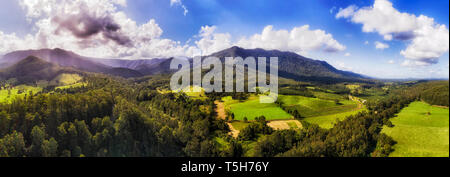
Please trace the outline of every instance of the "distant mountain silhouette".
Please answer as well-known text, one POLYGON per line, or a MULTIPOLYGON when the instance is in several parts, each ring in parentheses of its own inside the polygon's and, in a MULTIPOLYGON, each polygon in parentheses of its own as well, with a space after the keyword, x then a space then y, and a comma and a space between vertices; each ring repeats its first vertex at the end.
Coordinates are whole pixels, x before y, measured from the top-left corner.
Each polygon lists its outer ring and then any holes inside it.
POLYGON ((19 62, 25 58, 29 56, 34 56, 39 58, 47 62, 63 67, 71 67, 78 70, 83 71, 91 72, 102 73, 125 77, 138 77, 142 76, 142 74, 132 69, 118 65, 116 66, 112 66, 106 65, 98 61, 98 59, 87 57, 82 56, 72 52, 57 48, 55 49, 27 50, 17 51, 6 54, 0 61, 0 68, 6 68, 15 64, 19 62))
POLYGON ((61 67, 55 64, 46 61, 37 57, 33 56, 29 56, 15 64, 5 69, 0 69, 0 78, 6 79, 15 78, 22 83, 30 83, 35 82, 41 80, 51 80, 56 77, 60 74, 65 73, 77 73, 80 72, 72 68, 66 67, 61 67))
POLYGON ((217 52, 211 55, 223 59, 226 57, 241 57, 244 59, 251 56, 254 57, 267 57, 267 61, 269 62, 270 57, 278 57, 278 64, 279 76, 296 80, 309 81, 328 81, 333 82, 356 81, 362 81, 369 78, 365 76, 351 72, 338 70, 326 62, 324 61, 310 59, 297 54, 292 52, 284 52, 276 50, 252 49, 244 49, 236 46, 228 49, 217 52))
MULTIPOLYGON (((72 52, 57 48, 55 49, 27 50, 11 52, 5 55, 0 61, 0 68, 6 68, 13 65, 30 56, 35 56, 49 63, 62 67, 70 67, 82 71, 102 73, 125 77, 138 77, 146 75, 163 74, 168 74, 175 71, 170 70, 170 63, 175 58, 161 59, 144 59, 134 60, 112 59, 105 59, 85 57, 72 52)), ((235 57, 239 56, 245 58, 250 56, 257 57, 278 57, 279 65, 279 76, 282 77, 302 81, 318 81, 331 83, 334 82, 369 82, 371 78, 351 72, 339 70, 324 61, 310 59, 292 52, 286 52, 275 50, 253 49, 245 49, 238 47, 231 47, 231 48, 220 51, 209 56, 221 57, 222 61, 226 57, 235 57)), ((191 63, 193 59, 189 59, 191 63)))

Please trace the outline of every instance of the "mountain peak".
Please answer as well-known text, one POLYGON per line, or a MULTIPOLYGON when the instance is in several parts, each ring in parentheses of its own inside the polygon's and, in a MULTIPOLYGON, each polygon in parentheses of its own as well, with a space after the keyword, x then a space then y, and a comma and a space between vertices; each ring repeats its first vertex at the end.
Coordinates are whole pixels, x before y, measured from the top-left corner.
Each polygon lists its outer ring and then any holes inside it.
POLYGON ((44 60, 35 56, 34 56, 31 55, 27 57, 22 60, 16 64, 15 65, 19 66, 29 64, 49 64, 51 63, 47 62, 44 60))
POLYGON ((342 82, 363 81, 365 78, 361 75, 355 73, 344 71, 339 70, 330 65, 326 61, 316 60, 304 57, 298 54, 293 52, 274 50, 267 50, 259 48, 253 49, 246 49, 235 46, 218 52, 211 55, 222 59, 225 57, 240 57, 244 58, 251 57, 278 57, 279 66, 278 70, 281 77, 304 81, 317 81, 338 82, 342 82))

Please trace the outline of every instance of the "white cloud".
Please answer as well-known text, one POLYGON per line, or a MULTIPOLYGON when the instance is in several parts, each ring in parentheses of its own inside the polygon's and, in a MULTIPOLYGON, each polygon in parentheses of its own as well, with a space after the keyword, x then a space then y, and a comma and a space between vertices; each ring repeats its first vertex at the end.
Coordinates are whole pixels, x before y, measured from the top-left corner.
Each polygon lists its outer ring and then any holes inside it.
MULTIPOLYGON (((295 52, 301 54, 311 51, 319 51, 332 52, 343 51, 346 47, 335 40, 331 34, 319 29, 311 30, 308 25, 296 27, 289 31, 284 29, 274 30, 272 26, 267 26, 259 33, 234 40, 229 33, 219 33, 216 26, 203 26, 197 35, 192 38, 193 44, 182 44, 178 41, 162 38, 163 30, 153 18, 143 24, 139 24, 118 9, 127 5, 127 0, 20 0, 20 5, 24 10, 27 18, 34 30, 32 34, 20 37, 15 34, 6 34, 0 30, 0 55, 16 50, 22 50, 48 48, 63 48, 85 56, 108 58, 127 58, 131 59, 182 56, 192 56, 199 53, 206 55, 222 50, 235 45, 246 48, 255 48, 274 49, 295 52)), ((174 0, 174 4, 181 2, 174 0)))
POLYGON ((305 54, 310 51, 316 51, 321 50, 327 52, 336 52, 345 50, 345 46, 336 41, 331 35, 322 30, 310 30, 308 25, 293 28, 291 31, 285 30, 273 30, 273 26, 270 25, 265 27, 261 33, 258 33, 251 36, 246 36, 242 37, 236 41, 232 41, 232 36, 228 33, 216 33, 217 27, 215 26, 203 26, 200 31, 198 36, 200 39, 195 42, 197 48, 201 50, 203 55, 207 55, 233 46, 239 46, 245 48, 260 48, 272 50, 271 49, 295 52, 301 54, 305 54))
POLYGON ((425 26, 415 31, 416 37, 412 41, 406 49, 401 51, 401 55, 402 55, 406 58, 414 60, 432 61, 437 58, 441 56, 449 50, 449 31, 444 24, 439 26, 425 26))
POLYGON ((151 19, 145 24, 138 25, 135 21, 131 19, 123 12, 117 9, 121 6, 126 7, 127 0, 99 0, 95 1, 85 0, 20 0, 19 3, 25 12, 27 20, 34 25, 34 34, 30 34, 24 37, 18 37, 14 34, 5 34, 0 31, 0 53, 10 52, 14 50, 20 50, 46 48, 64 48, 86 56, 99 57, 140 58, 146 58, 176 56, 184 55, 192 50, 190 46, 182 45, 177 41, 161 38, 163 31, 156 22, 155 20, 151 19))
POLYGON ((182 2, 182 0, 170 0, 170 5, 173 6, 180 6, 184 11, 184 16, 186 16, 188 12, 189 12, 187 8, 182 2))
POLYGON ((339 61, 337 61, 335 65, 334 65, 337 69, 347 71, 352 71, 353 69, 352 67, 348 66, 344 63, 339 61))
POLYGON ((345 53, 346 58, 347 57, 352 55, 349 53, 345 53))
MULTIPOLYGON (((400 54, 409 60, 408 65, 415 64, 422 65, 425 63, 432 64, 437 63, 437 59, 449 50, 449 30, 445 25, 437 24, 434 19, 423 15, 417 16, 412 14, 401 12, 394 8, 392 3, 387 0, 375 0, 373 6, 361 8, 357 10, 351 15, 345 16, 346 15, 339 16, 345 18, 350 18, 352 22, 362 24, 363 26, 362 30, 365 32, 376 32, 382 36, 383 36, 384 40, 394 40, 408 41, 408 45, 406 49, 401 51, 400 54)), ((354 7, 350 6, 348 8, 352 9, 354 7)))
POLYGON ((407 60, 406 60, 400 65, 404 66, 409 67, 427 66, 431 65, 430 63, 421 61, 407 60))
POLYGON ((199 34, 200 40, 195 42, 197 46, 202 52, 203 55, 207 55, 230 47, 232 46, 231 39, 231 35, 227 33, 214 33, 217 28, 216 26, 203 26, 200 31, 199 34))
POLYGON ((367 45, 369 44, 369 41, 365 41, 364 44, 367 45))
POLYGON ((347 48, 334 39, 332 35, 322 30, 310 30, 308 25, 293 28, 291 31, 285 30, 274 30, 272 25, 270 25, 265 27, 261 34, 256 34, 250 37, 244 37, 239 40, 236 45, 246 48, 255 48, 274 49, 290 51, 300 53, 302 53, 314 50, 322 50, 328 52, 333 52, 342 51, 347 48))
POLYGON ((389 59, 388 64, 395 64, 395 61, 394 60, 390 60, 389 59))
POLYGON ((354 5, 351 5, 344 9, 340 8, 338 13, 337 13, 335 17, 338 19, 341 18, 349 18, 347 17, 353 16, 358 7, 354 5))
POLYGON ((375 44, 376 49, 385 50, 383 49, 389 48, 389 45, 378 41, 376 41, 375 44))

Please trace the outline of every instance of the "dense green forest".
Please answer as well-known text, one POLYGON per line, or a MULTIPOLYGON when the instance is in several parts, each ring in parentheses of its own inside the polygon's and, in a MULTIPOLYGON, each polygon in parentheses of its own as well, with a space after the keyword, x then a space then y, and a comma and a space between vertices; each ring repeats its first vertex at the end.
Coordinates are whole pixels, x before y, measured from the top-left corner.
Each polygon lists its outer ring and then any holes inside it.
MULTIPOLYGON (((241 131, 236 139, 227 134, 230 130, 225 120, 218 119, 214 101, 224 96, 230 96, 239 100, 245 100, 249 94, 241 93, 209 93, 205 99, 195 99, 183 93, 164 93, 159 90, 168 87, 168 77, 164 75, 144 77, 136 79, 126 79, 98 74, 86 74, 82 82, 89 83, 80 87, 64 89, 45 88, 39 93, 27 92, 23 98, 16 98, 10 103, 0 103, 0 156, 5 157, 77 157, 90 156, 137 157, 141 156, 172 157, 244 157, 244 142, 255 142, 253 156, 264 157, 278 156, 283 157, 381 157, 389 155, 395 142, 392 138, 380 132, 383 126, 392 126, 389 119, 414 100, 423 100, 431 104, 448 106, 448 82, 427 82, 411 85, 397 85, 384 99, 366 102, 367 110, 337 122, 333 128, 327 129, 302 121, 303 129, 275 130, 268 126, 264 116, 257 118, 241 131), (223 143, 218 143, 217 138, 221 139, 223 143)), ((285 91, 295 95, 312 96, 311 92, 298 84, 285 91)), ((324 85, 316 89, 333 90, 341 94, 348 94, 349 90, 339 86, 324 85)), ((293 116, 301 121, 301 116, 293 116)))

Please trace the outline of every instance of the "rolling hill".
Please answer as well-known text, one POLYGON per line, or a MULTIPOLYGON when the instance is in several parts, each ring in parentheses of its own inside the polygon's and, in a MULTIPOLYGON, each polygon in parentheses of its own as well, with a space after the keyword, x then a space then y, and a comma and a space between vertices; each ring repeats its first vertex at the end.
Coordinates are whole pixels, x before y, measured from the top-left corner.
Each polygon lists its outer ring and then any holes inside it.
POLYGON ((56 77, 60 74, 65 73, 77 73, 81 72, 72 68, 66 67, 62 67, 39 58, 34 56, 30 56, 25 58, 17 63, 5 69, 0 69, 0 78, 5 79, 16 78, 19 82, 24 83, 32 83, 41 80, 51 80, 56 77))
POLYGON ((98 59, 87 57, 82 56, 70 51, 63 50, 63 49, 56 48, 54 49, 28 50, 24 50, 12 52, 7 54, 0 59, 0 68, 7 68, 14 65, 21 61, 25 58, 29 56, 34 56, 39 58, 47 62, 63 67, 71 67, 78 70, 82 71, 109 74, 117 76, 128 77, 138 77, 142 76, 142 74, 130 68, 124 66, 118 65, 113 65, 109 66, 99 62, 102 59, 98 59))

